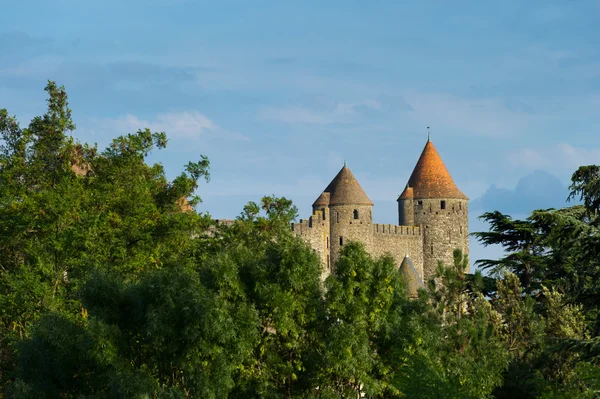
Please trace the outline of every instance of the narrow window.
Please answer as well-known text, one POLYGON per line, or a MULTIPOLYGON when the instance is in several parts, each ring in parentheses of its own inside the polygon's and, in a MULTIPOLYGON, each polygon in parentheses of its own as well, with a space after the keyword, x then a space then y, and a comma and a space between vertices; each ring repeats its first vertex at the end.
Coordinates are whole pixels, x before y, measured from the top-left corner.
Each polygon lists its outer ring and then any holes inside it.
POLYGON ((354 219, 359 219, 359 214, 358 210, 355 209, 353 213, 354 219))
POLYGON ((339 245, 342 246, 343 246, 343 238, 341 235, 339 238, 339 245))
POLYGON ((429 205, 429 211, 431 214, 432 211, 432 207, 430 203, 429 205))
POLYGON ((327 235, 326 240, 326 248, 329 248, 329 238, 327 235))
POLYGON ((330 265, 330 255, 327 255, 327 267, 330 271, 331 270, 330 265))
POLYGON ((430 250, 431 251, 431 255, 433 255, 433 245, 431 245, 430 250))
POLYGON ((461 236, 463 232, 462 227, 461 225, 460 227, 460 234, 461 236))
POLYGON ((446 202, 445 200, 441 200, 441 209, 446 209, 446 202))
POLYGON ((418 209, 421 210, 423 209, 423 202, 424 201, 420 200, 418 202, 418 209))
POLYGON ((326 220, 326 217, 325 208, 322 208, 323 218, 323 220, 326 220))
POLYGON ((462 210, 462 202, 459 202, 459 210, 462 210))
POLYGON ((340 219, 339 211, 336 211, 336 222, 339 223, 340 219))

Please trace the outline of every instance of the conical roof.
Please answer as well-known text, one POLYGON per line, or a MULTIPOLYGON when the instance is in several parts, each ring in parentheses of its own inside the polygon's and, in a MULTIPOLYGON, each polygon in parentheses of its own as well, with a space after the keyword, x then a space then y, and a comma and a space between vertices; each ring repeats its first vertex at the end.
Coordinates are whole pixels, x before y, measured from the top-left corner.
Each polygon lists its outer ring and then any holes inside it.
POLYGON ((332 205, 374 205, 373 204, 364 191, 348 167, 345 165, 326 188, 324 192, 329 194, 329 204, 332 205))
POLYGON ((418 295, 418 289, 424 287, 424 286, 414 265, 407 254, 403 260, 400 266, 399 270, 405 282, 407 289, 409 298, 416 298, 418 295))
POLYGON ((321 194, 313 204, 313 207, 322 206, 328 206, 330 202, 330 194, 327 192, 322 192, 321 194))
MULTIPOLYGON (((413 193, 413 197, 418 199, 423 198, 446 198, 469 199, 456 186, 454 182, 432 142, 428 140, 416 165, 408 181, 408 187, 412 188, 413 193)), ((401 194, 400 199, 409 198, 407 189, 401 194)))
POLYGON ((400 196, 400 199, 406 199, 410 198, 410 199, 414 198, 414 191, 412 187, 411 187, 407 184, 400 196))

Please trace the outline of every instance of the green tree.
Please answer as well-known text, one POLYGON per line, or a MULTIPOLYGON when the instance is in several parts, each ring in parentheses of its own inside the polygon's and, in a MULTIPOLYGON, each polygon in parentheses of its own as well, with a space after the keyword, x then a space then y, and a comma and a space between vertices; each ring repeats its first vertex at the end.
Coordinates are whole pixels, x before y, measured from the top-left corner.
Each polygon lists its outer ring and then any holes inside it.
POLYGON ((465 270, 468 263, 467 258, 457 249, 454 253, 454 264, 448 267, 440 264, 436 274, 429 284, 427 291, 422 291, 419 298, 395 309, 397 315, 390 344, 395 346, 389 361, 394 369, 394 382, 400 397, 445 398, 482 398, 491 397, 492 390, 502 382, 502 372, 507 364, 507 353, 498 336, 499 315, 479 291, 473 290, 465 276, 465 270))
POLYGON ((391 257, 373 258, 367 254, 362 244, 352 242, 344 245, 335 267, 335 272, 327 278, 325 299, 326 303, 326 317, 324 321, 322 357, 319 367, 320 375, 313 392, 314 397, 381 397, 390 392, 389 379, 389 371, 381 357, 381 352, 378 348, 387 330, 388 316, 397 298, 406 296, 402 280, 391 257))
MULTIPOLYGON (((289 398, 294 397, 303 398, 310 387, 313 371, 318 361, 316 352, 320 345, 319 324, 323 318, 323 288, 320 280, 321 264, 317 254, 299 238, 292 235, 289 224, 297 215, 297 210, 289 200, 270 196, 263 198, 260 205, 250 202, 233 225, 220 227, 217 232, 216 238, 220 246, 216 253, 218 261, 210 263, 203 273, 207 276, 206 281, 222 281, 221 272, 227 270, 238 276, 234 291, 236 295, 230 294, 232 299, 248 301, 258 313, 260 321, 259 328, 260 338, 253 350, 253 357, 241 367, 238 376, 238 385, 230 396, 243 398, 258 397, 289 398)), ((225 285, 224 295, 231 287, 225 285)), ((219 285, 210 284, 217 290, 219 285)))
POLYGON ((187 268, 174 266, 146 272, 139 282, 128 284, 113 276, 99 275, 89 280, 82 292, 83 302, 89 312, 89 317, 71 317, 53 312, 44 316, 34 326, 32 338, 19 344, 19 379, 14 392, 20 398, 27 392, 32 397, 78 397, 82 395, 98 397, 109 394, 119 397, 190 397, 225 398, 235 383, 233 377, 240 364, 250 355, 257 338, 257 315, 254 309, 246 303, 233 303, 224 301, 204 286, 200 281, 197 274, 187 268))
POLYGON ((590 394, 591 386, 576 370, 585 370, 587 376, 595 370, 580 362, 591 360, 588 349, 593 347, 594 339, 587 340, 588 331, 600 331, 599 285, 598 204, 599 170, 598 166, 583 166, 573 174, 570 199, 579 198, 584 203, 560 209, 535 210, 525 221, 516 221, 498 212, 485 213, 482 217, 491 224, 490 232, 474 233, 485 245, 501 244, 508 254, 498 261, 486 260, 480 263, 499 274, 503 271, 514 272, 520 279, 509 273, 497 284, 499 292, 491 293, 496 307, 503 316, 505 345, 514 354, 503 385, 495 394, 499 397, 537 397, 541 394, 562 396, 568 394, 583 397, 590 394), (580 354, 568 353, 569 350, 580 354))
POLYGON ((0 110, 0 256, 0 378, 4 387, 10 377, 14 354, 10 342, 28 338, 30 324, 50 311, 72 316, 84 311, 77 293, 94 271, 109 271, 135 281, 143 270, 161 267, 190 251, 189 236, 205 229, 205 218, 193 212, 181 212, 181 199, 189 196, 192 206, 197 199, 192 196, 199 178, 208 176, 208 159, 202 158, 199 162, 187 164, 185 172, 170 183, 166 179, 161 164, 147 165, 144 160, 152 149, 166 146, 166 134, 144 130, 115 139, 109 148, 100 154, 95 147, 79 144, 70 135, 74 129, 65 89, 49 81, 46 89, 48 96, 48 110, 43 116, 34 118, 27 128, 21 129, 17 121, 4 110, 0 110))

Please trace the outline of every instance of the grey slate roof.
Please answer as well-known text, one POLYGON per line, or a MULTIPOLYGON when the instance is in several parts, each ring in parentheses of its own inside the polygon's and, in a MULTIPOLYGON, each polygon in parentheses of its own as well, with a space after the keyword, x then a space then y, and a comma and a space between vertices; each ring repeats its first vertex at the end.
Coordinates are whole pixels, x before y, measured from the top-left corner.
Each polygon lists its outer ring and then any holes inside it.
POLYGON ((329 201, 329 205, 373 205, 373 204, 364 191, 348 167, 345 164, 344 166, 323 192, 330 194, 329 201))

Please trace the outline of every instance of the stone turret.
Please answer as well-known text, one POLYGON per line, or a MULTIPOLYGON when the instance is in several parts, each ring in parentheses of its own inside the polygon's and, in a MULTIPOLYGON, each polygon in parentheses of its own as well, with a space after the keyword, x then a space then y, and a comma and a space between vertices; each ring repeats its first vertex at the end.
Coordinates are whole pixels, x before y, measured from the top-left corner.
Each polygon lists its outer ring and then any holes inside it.
POLYGON ((368 249, 372 240, 372 203, 348 167, 345 165, 326 188, 313 205, 313 210, 324 209, 329 211, 328 217, 330 225, 330 234, 328 241, 331 257, 330 264, 334 264, 339 252, 343 245, 349 241, 362 241, 368 249))
POLYGON ((404 226, 411 226, 415 225, 414 220, 414 189, 407 184, 404 190, 398 199, 399 225, 404 226))
POLYGON ((418 289, 424 288, 423 283, 414 265, 410 258, 406 255, 403 260, 400 266, 399 271, 405 283, 407 291, 409 298, 416 298, 418 295, 418 289))
POLYGON ((424 277, 426 281, 435 272, 439 260, 449 267, 453 262, 453 250, 457 248, 462 249, 464 253, 468 255, 468 198, 456 186, 440 156, 429 138, 404 190, 398 199, 400 224, 412 224, 421 226, 423 237, 424 277))

